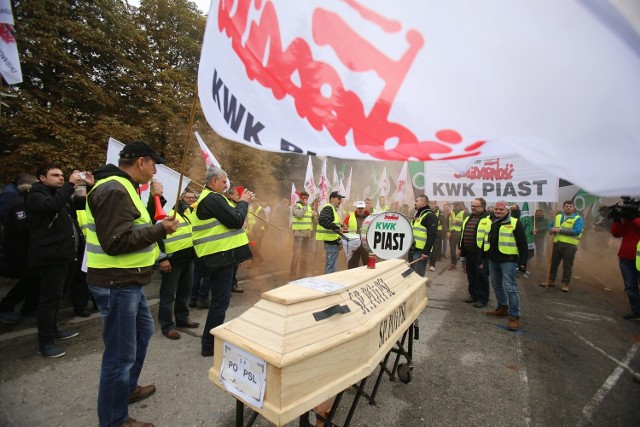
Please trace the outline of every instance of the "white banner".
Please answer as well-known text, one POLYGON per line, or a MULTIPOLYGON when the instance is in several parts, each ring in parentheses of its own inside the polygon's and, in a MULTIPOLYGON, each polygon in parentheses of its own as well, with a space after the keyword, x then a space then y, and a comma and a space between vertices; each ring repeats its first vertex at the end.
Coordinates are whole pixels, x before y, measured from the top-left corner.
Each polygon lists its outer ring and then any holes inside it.
POLYGON ((10 0, 0 0, 0 74, 6 81, 10 85, 21 83, 23 81, 15 35, 14 22, 10 0))
POLYGON ((500 200, 506 200, 510 202, 556 202, 558 193, 558 178, 535 166, 519 156, 513 155, 498 158, 480 159, 474 161, 466 173, 462 173, 453 166, 443 162, 431 162, 425 165, 425 193, 430 200, 443 201, 470 201, 481 196, 491 203, 500 200))
MULTIPOLYGON (((163 196, 166 200, 165 212, 168 214, 170 210, 174 205, 177 198, 180 173, 164 165, 156 165, 157 174, 153 177, 163 184, 163 196)), ((117 166, 120 152, 126 145, 118 141, 113 138, 109 138, 109 140, 106 163, 111 163, 117 166)), ((140 185, 141 194, 141 198, 146 205, 150 194, 149 187, 149 183, 140 185)), ((183 175, 182 191, 190 184, 191 180, 183 175)))
POLYGON ((209 124, 222 136, 263 150, 314 154, 343 158, 376 160, 446 160, 503 155, 514 151, 556 174, 598 194, 617 194, 624 190, 638 195, 640 143, 640 59, 637 35, 624 19, 611 26, 608 12, 618 13, 611 0, 539 0, 530 2, 405 0, 400 2, 339 0, 291 1, 282 0, 213 2, 208 18, 199 70, 198 86, 201 105, 209 124), (592 170, 607 170, 594 181, 592 170))

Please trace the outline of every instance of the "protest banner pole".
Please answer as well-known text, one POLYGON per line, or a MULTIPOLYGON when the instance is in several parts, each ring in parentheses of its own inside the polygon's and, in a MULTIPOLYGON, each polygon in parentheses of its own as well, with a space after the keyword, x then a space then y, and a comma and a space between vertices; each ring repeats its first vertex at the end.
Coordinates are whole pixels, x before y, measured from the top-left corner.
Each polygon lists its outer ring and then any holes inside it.
POLYGON ((180 196, 182 191, 182 187, 184 172, 188 150, 190 137, 192 130, 195 115, 195 111, 198 97, 198 91, 197 82, 196 82, 189 120, 183 152, 182 162, 180 170, 180 176, 178 185, 178 189, 176 199, 174 213, 171 219, 175 219, 177 211, 178 204, 180 200, 180 196))

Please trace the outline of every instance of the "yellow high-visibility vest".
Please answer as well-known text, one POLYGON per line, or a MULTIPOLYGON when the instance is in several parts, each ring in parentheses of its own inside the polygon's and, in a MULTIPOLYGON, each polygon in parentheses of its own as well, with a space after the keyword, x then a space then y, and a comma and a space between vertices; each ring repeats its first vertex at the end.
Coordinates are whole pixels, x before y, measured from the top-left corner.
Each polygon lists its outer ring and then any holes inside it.
POLYGON ((88 227, 86 211, 84 210, 76 210, 77 217, 78 223, 86 241, 88 227))
POLYGON ((640 241, 639 241, 637 246, 636 259, 636 267, 640 272, 640 241))
MULTIPOLYGON (((170 254, 193 246, 191 223, 181 215, 177 213, 176 217, 179 221, 177 231, 166 236, 163 240, 165 248, 165 253, 170 254)), ((170 218, 174 213, 173 209, 169 214, 170 218)))
MULTIPOLYGON (((86 243, 87 261, 88 267, 97 269, 114 268, 138 268, 152 266, 158 257, 160 252, 156 242, 146 247, 130 253, 117 255, 109 255, 104 252, 100 244, 96 231, 94 216, 90 209, 87 197, 86 209, 87 225, 86 243)), ((128 179, 117 176, 111 176, 96 183, 90 193, 109 181, 116 181, 123 185, 137 210, 140 212, 140 216, 132 222, 132 229, 140 229, 153 226, 151 219, 146 207, 142 202, 136 190, 128 179)))
POLYGON ((313 210, 311 206, 307 205, 306 206, 301 203, 297 202, 301 207, 305 209, 305 213, 301 219, 292 214, 292 224, 291 226, 292 230, 300 231, 303 230, 312 230, 313 226, 313 210))
MULTIPOLYGON (((565 218, 564 222, 562 222, 562 214, 557 214, 554 221, 554 227, 558 227, 562 230, 567 230, 573 232, 573 228, 575 221, 580 217, 577 214, 570 218, 565 218)), ((562 242, 572 244, 578 246, 582 233, 578 236, 558 234, 559 233, 554 236, 554 242, 562 242)))
POLYGON ((458 231, 458 232, 462 231, 462 227, 464 216, 464 211, 462 210, 456 214, 452 211, 450 212, 449 225, 449 231, 458 231))
MULTIPOLYGON (((518 219, 511 217, 509 224, 504 224, 499 228, 498 245, 498 251, 506 255, 517 255, 519 254, 515 237, 514 232, 518 219)), ((489 238, 485 239, 484 252, 488 251, 490 247, 490 243, 489 238)))
MULTIPOLYGON (((193 246, 197 257, 201 257, 233 249, 248 244, 248 238, 244 228, 234 229, 229 229, 216 218, 211 218, 203 220, 199 219, 197 213, 191 214, 191 226, 193 242, 193 246)), ((198 207, 201 205, 201 201, 211 194, 219 194, 232 207, 236 207, 229 199, 220 193, 216 193, 205 187, 198 200, 198 207)))
MULTIPOLYGON (((316 232, 316 240, 325 241, 334 241, 338 239, 339 235, 335 231, 327 229, 318 224, 316 232)), ((340 220, 335 207, 331 203, 327 203, 322 207, 321 212, 325 207, 330 206, 333 212, 334 218, 333 223, 340 227, 340 220)))
MULTIPOLYGON (((482 248, 485 241, 491 229, 491 217, 487 216, 480 219, 477 226, 476 233, 476 243, 478 248, 482 248)), ((463 221, 462 232, 460 238, 461 245, 463 240, 464 234, 464 230, 468 221, 471 216, 469 216, 463 221)))
POLYGON ((424 217, 428 214, 429 210, 425 210, 420 216, 420 217, 412 221, 412 228, 414 237, 415 245, 416 249, 422 249, 425 247, 427 238, 428 237, 427 233, 427 229, 421 223, 424 217))

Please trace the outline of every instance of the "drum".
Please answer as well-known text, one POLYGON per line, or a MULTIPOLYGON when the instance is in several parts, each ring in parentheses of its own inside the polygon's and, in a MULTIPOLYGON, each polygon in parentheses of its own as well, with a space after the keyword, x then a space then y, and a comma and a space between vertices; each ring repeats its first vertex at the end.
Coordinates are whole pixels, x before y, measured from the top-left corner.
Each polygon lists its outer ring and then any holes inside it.
POLYGON ((363 247, 383 260, 400 258, 407 254, 413 242, 413 235, 411 223, 408 219, 398 212, 389 211, 370 215, 363 221, 360 237, 363 247))

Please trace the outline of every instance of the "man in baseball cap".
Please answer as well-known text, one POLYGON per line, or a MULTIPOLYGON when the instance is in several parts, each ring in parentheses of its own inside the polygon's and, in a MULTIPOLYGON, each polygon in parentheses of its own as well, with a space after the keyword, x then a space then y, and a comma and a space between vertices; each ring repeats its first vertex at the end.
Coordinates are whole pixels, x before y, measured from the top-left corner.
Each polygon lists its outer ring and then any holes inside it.
POLYGON ((128 144, 120 151, 119 156, 122 159, 131 159, 141 157, 149 157, 154 160, 158 164, 163 164, 167 161, 156 152, 147 144, 141 141, 133 141, 128 144))

